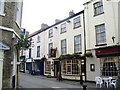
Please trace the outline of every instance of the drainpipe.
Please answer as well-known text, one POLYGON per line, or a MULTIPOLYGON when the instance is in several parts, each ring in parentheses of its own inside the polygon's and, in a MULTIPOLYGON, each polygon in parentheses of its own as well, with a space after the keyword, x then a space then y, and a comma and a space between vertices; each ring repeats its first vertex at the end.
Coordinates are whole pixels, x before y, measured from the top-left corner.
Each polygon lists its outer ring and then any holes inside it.
MULTIPOLYGON (((85 15, 83 11, 83 18, 84 30, 84 53, 86 53, 86 35, 85 22, 85 15)), ((85 73, 84 71, 85 75, 85 82, 86 80, 86 58, 85 56, 84 63, 84 67, 85 73)))

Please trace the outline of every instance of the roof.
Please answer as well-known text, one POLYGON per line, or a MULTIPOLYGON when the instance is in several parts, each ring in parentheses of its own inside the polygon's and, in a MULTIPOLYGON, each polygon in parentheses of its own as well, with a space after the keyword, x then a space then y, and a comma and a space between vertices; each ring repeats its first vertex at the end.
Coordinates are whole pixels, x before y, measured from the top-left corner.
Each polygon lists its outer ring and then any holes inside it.
POLYGON ((4 43, 0 41, 0 50, 10 50, 10 47, 5 44, 4 43))
POLYGON ((32 37, 44 31, 57 25, 61 23, 70 19, 83 13, 84 13, 84 10, 81 11, 67 18, 60 21, 59 22, 52 25, 44 29, 42 29, 38 30, 31 34, 30 34, 28 38, 32 37))

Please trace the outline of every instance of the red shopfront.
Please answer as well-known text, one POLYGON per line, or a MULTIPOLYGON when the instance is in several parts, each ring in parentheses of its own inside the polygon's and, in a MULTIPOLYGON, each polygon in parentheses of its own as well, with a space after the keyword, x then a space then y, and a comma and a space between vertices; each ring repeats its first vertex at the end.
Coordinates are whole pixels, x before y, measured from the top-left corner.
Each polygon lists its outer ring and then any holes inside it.
POLYGON ((104 47, 96 49, 96 54, 97 58, 100 58, 100 65, 101 75, 104 76, 117 76, 118 74, 119 66, 118 65, 120 61, 120 45, 114 45, 116 46, 112 46, 104 47))

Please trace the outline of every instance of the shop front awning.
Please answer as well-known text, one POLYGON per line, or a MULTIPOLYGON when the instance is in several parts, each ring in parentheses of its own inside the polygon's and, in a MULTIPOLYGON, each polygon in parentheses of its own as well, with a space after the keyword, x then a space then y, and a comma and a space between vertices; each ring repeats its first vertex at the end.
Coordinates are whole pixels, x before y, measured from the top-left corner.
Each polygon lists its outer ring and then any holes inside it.
POLYGON ((110 46, 106 47, 98 48, 96 50, 95 49, 96 53, 97 58, 103 57, 114 56, 120 56, 120 45, 113 45, 115 46, 110 46))

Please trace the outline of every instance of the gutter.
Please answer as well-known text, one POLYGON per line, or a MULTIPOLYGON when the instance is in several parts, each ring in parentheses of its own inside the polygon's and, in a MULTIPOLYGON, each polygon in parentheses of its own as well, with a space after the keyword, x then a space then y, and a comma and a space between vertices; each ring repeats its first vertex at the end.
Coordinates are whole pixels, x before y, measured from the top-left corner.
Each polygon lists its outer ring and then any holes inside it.
POLYGON ((19 35, 16 33, 14 29, 5 27, 4 26, 0 26, 0 29, 7 31, 13 32, 18 38, 19 39, 21 39, 19 35))

